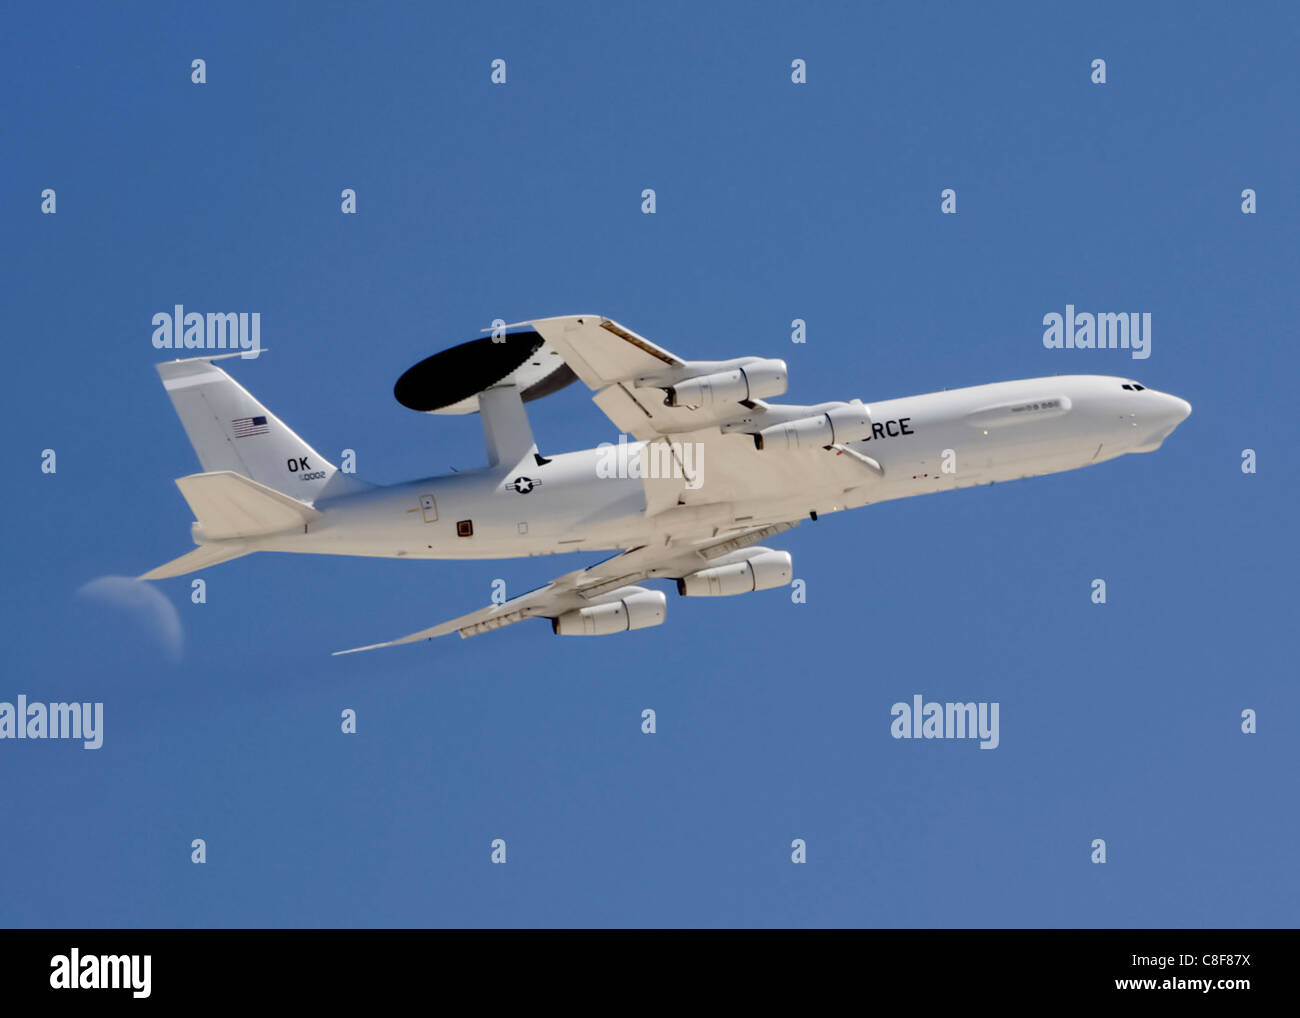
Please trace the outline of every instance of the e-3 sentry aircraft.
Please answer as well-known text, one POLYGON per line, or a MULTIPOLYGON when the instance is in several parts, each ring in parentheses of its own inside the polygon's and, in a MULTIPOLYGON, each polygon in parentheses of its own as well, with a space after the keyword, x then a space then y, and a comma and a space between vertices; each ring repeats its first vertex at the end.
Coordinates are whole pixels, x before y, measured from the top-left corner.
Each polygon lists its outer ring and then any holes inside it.
POLYGON ((751 356, 722 361, 687 361, 601 315, 576 315, 528 321, 437 354, 408 369, 395 386, 397 400, 416 411, 481 414, 489 460, 485 468, 384 487, 367 484, 326 461, 207 356, 162 363, 157 369, 204 470, 175 481, 196 517, 191 530, 197 549, 144 575, 144 580, 177 576, 257 551, 429 559, 507 558, 576 551, 614 550, 616 555, 517 597, 362 651, 459 632, 465 638, 531 618, 547 618, 559 635, 602 635, 660 625, 666 618, 666 595, 637 585, 644 580, 671 578, 684 596, 727 596, 787 585, 792 579, 791 555, 760 544, 809 517, 906 497, 1064 471, 1156 449, 1192 410, 1187 401, 1123 378, 1092 375, 1056 376, 974 386, 868 404, 856 400, 797 406, 767 402, 788 388, 784 361, 751 356), (543 457, 532 434, 523 405, 576 379, 595 391, 594 402, 632 442, 543 457))

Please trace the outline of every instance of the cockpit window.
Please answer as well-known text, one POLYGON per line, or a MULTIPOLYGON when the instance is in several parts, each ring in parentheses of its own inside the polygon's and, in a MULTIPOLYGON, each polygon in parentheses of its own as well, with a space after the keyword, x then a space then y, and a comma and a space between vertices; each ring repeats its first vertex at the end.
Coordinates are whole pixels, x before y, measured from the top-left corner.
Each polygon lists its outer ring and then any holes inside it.
POLYGON ((1144 391, 1145 387, 1137 383, 1125 383, 1121 385, 1123 389, 1131 391, 1144 391))

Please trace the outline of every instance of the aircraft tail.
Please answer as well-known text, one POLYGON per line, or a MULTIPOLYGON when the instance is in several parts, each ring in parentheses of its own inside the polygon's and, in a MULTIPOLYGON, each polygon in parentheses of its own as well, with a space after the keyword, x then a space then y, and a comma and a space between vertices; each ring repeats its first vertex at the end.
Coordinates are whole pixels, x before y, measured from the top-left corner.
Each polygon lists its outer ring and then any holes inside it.
POLYGON ((205 473, 232 472, 303 503, 313 503, 319 498, 343 494, 369 487, 363 482, 342 473, 287 426, 213 361, 222 356, 176 360, 157 365, 158 372, 205 473))
POLYGON ((201 542, 261 536, 285 532, 303 532, 310 523, 323 515, 307 504, 234 472, 221 471, 181 477, 175 482, 194 513, 196 520, 194 537, 201 542))
POLYGON ((218 471, 179 478, 175 482, 194 513, 193 536, 200 547, 143 575, 140 579, 162 579, 181 575, 248 554, 258 548, 248 539, 275 534, 303 532, 323 514, 307 504, 234 472, 218 471))

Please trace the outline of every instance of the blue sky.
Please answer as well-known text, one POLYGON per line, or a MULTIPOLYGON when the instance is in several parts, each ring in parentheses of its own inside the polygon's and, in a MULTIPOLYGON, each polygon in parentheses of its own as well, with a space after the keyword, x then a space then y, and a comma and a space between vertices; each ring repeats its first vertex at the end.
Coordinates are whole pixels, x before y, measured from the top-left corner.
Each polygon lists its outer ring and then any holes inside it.
MULTIPOLYGON (((4 699, 103 701, 104 747, 0 741, 0 924, 8 926, 417 926, 440 925, 1295 926, 1297 915, 1295 592, 1297 232, 1297 15, 1292 4, 886 5, 509 5, 12 6, 6 15, 2 184, 8 389, 4 699), (787 538, 808 604, 781 590, 717 602, 670 599, 667 626, 604 640, 557 640, 543 624, 336 659, 328 651, 416 630, 486 603, 495 577, 517 593, 591 558, 449 563, 257 555, 205 571, 207 604, 191 604, 188 578, 160 583, 185 631, 178 662, 142 615, 75 593, 95 577, 138 574, 189 549, 189 512, 171 480, 199 468, 153 370, 152 315, 173 306, 261 312, 265 357, 230 370, 324 455, 355 448, 362 477, 384 484, 482 462, 478 419, 422 417, 396 404, 391 385, 408 365, 501 319, 599 311, 687 357, 778 356, 789 360, 792 401, 869 400, 1053 372, 1121 374, 1187 398, 1196 410, 1160 451, 1061 475, 893 503, 806 523, 787 538), (892 739, 889 707, 913 696, 1000 703, 1001 745, 892 739), (1153 314, 1153 355, 1043 349, 1041 318, 1065 307, 1153 314), (342 188, 357 189, 358 215, 339 213, 342 188), (508 864, 489 863, 491 839, 507 840, 508 864), (942 189, 957 190, 958 214, 939 214, 942 189), (1092 578, 1107 579, 1108 604, 1090 603, 1092 578), (357 710, 358 734, 339 733, 342 709, 357 710), (791 319, 808 321, 808 343, 790 343, 791 319), (507 60, 507 84, 490 84, 492 59, 507 60), (208 862, 190 863, 191 839, 206 839, 208 862), (1108 863, 1090 863, 1092 839, 1107 840, 1108 863), (1258 711, 1258 735, 1240 733, 1245 708, 1258 711), (207 60, 207 84, 190 83, 192 59, 207 60), (657 214, 640 213, 642 189, 656 189, 657 214), (793 838, 806 839, 808 863, 790 863, 793 838), (57 213, 40 214, 42 189, 56 189, 57 213), (791 84, 793 59, 807 60, 807 85, 791 84), (1258 214, 1241 214, 1243 189, 1257 191, 1258 214), (658 733, 640 733, 645 707, 658 712, 658 733), (1244 448, 1257 450, 1258 474, 1241 472, 1244 448), (1096 57, 1107 60, 1107 84, 1089 81, 1096 57)), ((617 438, 577 385, 530 408, 544 452, 617 438)))

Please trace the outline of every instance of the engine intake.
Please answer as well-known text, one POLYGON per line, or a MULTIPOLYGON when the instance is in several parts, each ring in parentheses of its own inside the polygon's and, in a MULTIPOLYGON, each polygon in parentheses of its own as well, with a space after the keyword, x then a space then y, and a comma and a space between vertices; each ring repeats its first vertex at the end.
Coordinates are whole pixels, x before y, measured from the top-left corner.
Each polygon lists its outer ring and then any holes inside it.
POLYGON ((818 415, 786 422, 763 429, 753 435, 756 450, 794 450, 829 446, 840 443, 861 441, 871 436, 871 424, 865 404, 845 404, 818 415))
POLYGON ((683 596, 730 596, 787 585, 792 580, 792 556, 788 552, 765 549, 750 549, 744 559, 710 567, 677 579, 678 593, 683 596))
POLYGON ((666 619, 666 595, 661 591, 653 591, 638 587, 626 587, 604 595, 605 600, 600 603, 566 612, 552 620, 553 633, 557 635, 576 636, 604 635, 661 625, 666 619))
POLYGON ((762 359, 750 362, 736 369, 686 379, 666 388, 665 405, 672 407, 709 407, 784 394, 788 384, 786 363, 779 359, 762 359))

